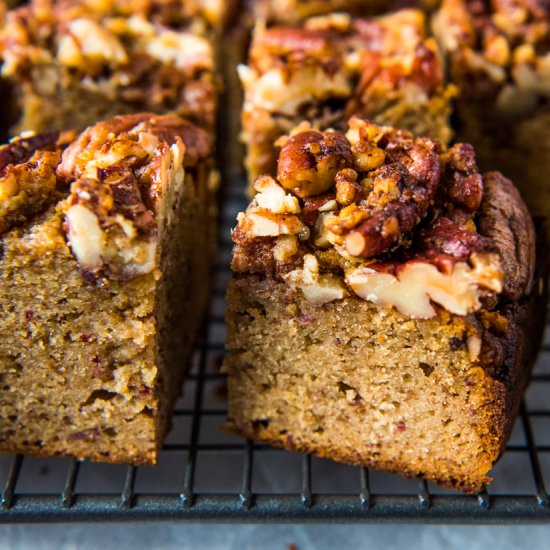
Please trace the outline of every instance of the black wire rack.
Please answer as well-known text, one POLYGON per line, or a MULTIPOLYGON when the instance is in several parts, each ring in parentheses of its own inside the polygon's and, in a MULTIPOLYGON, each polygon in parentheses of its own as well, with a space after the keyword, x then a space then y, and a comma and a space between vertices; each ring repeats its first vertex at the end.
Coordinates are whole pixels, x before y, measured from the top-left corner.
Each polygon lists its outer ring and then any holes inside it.
POLYGON ((230 243, 229 232, 237 211, 245 206, 240 189, 236 189, 223 200, 220 246, 209 320, 192 362, 182 398, 177 402, 172 428, 161 453, 158 465, 152 468, 101 464, 60 458, 48 459, 18 456, 0 456, 0 522, 77 521, 106 520, 166 520, 264 522, 362 522, 533 523, 550 521, 550 506, 546 484, 550 477, 550 346, 546 341, 507 450, 492 472, 494 483, 478 495, 470 496, 439 488, 429 483, 335 463, 324 459, 274 449, 222 433, 220 429, 225 417, 225 380, 219 369, 224 350, 225 332, 223 318, 225 289, 229 278, 230 243))

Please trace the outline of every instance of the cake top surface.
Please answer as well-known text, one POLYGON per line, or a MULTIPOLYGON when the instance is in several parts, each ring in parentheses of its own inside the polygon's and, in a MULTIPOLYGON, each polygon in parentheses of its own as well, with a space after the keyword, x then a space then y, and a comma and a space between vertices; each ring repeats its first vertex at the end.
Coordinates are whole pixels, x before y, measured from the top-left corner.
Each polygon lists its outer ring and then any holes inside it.
POLYGON ((334 14, 309 18, 300 27, 281 26, 269 28, 260 25, 255 29, 248 65, 239 67, 240 75, 247 93, 245 101, 268 110, 291 114, 302 104, 314 99, 323 99, 327 97, 355 97, 355 102, 346 107, 348 115, 353 114, 359 104, 368 104, 372 96, 413 84, 429 96, 443 87, 443 71, 434 40, 425 36, 425 17, 420 10, 405 9, 374 19, 353 18, 346 14, 334 14))
POLYGON ((75 134, 43 134, 16 140, 0 149, 3 176, 0 180, 0 234, 26 222, 58 201, 65 220, 64 228, 66 239, 82 273, 89 279, 101 281, 108 279, 128 279, 154 271, 158 263, 158 242, 167 224, 172 223, 171 205, 184 183, 184 171, 210 159, 213 151, 212 137, 205 131, 174 115, 144 114, 120 116, 88 128, 77 139, 75 134))
MULTIPOLYGON (((434 302, 454 313, 464 315, 495 302, 495 297, 505 289, 505 269, 500 248, 492 237, 481 233, 475 223, 484 199, 484 180, 477 169, 473 147, 459 143, 448 149, 426 138, 414 138, 410 133, 379 126, 353 116, 346 134, 334 131, 318 132, 303 124, 282 140, 276 178, 268 175, 260 176, 254 184, 257 194, 245 212, 240 214, 233 238, 235 243, 232 267, 235 271, 273 276, 303 290, 313 303, 321 304, 353 294, 382 305, 392 305, 409 316, 429 317, 435 314, 434 302)), ((525 224, 531 223, 525 210, 525 224)))

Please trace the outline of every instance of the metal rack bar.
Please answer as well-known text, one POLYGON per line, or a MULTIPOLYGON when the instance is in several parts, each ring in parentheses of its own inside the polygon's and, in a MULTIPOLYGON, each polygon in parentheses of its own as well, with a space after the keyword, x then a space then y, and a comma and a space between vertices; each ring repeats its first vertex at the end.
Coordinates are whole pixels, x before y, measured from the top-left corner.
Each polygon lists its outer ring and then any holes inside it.
POLYGON ((244 449, 242 483, 242 488, 239 496, 241 507, 245 510, 249 510, 252 505, 252 493, 251 489, 253 461, 253 445, 251 440, 247 440, 244 449))
POLYGON ((246 511, 234 495, 214 495, 195 493, 192 507, 181 506, 178 495, 136 495, 132 509, 125 509, 120 506, 120 499, 115 495, 79 495, 72 506, 66 509, 59 507, 59 495, 19 495, 11 508, 2 511, 0 518, 1 522, 78 521, 89 520, 106 521, 151 520, 269 522, 317 522, 321 521, 342 522, 389 522, 499 524, 513 524, 550 522, 550 507, 535 505, 533 496, 500 496, 492 498, 491 507, 481 508, 476 497, 431 495, 431 507, 419 506, 418 495, 377 495, 371 507, 366 508, 355 495, 316 495, 315 500, 310 507, 305 506, 295 495, 268 495, 258 494, 254 496, 254 504, 246 511))
POLYGON ((1 507, 5 509, 11 508, 13 502, 14 496, 14 491, 21 468, 23 459, 22 455, 16 455, 13 459, 12 463, 4 488, 2 492, 1 503, 1 507))
POLYGON ((302 454, 302 481, 301 500, 302 504, 305 508, 309 508, 313 505, 313 500, 311 486, 311 455, 302 454))
POLYGON ((74 499, 74 493, 81 462, 77 459, 73 459, 70 465, 66 480, 65 485, 61 494, 61 506, 64 508, 69 508, 72 506, 74 499))
POLYGON ((137 470, 135 466, 128 466, 126 476, 124 487, 121 496, 120 507, 124 509, 128 509, 132 508, 134 501, 134 487, 136 474, 136 470, 137 470))
POLYGON ((205 373, 208 339, 208 330, 205 329, 202 343, 200 347, 200 356, 198 370, 198 377, 195 391, 190 442, 188 449, 189 451, 185 468, 183 492, 179 495, 182 503, 185 507, 191 507, 193 504, 193 486, 196 466, 197 450, 201 421, 201 412, 203 393, 204 381, 206 377, 205 373))
POLYGON ((536 488, 536 497, 539 506, 548 507, 548 494, 545 485, 543 475, 541 469, 534 438, 526 407, 524 402, 522 402, 520 412, 523 427, 527 443, 531 468, 536 488))
POLYGON ((369 472, 367 468, 360 468, 360 491, 359 496, 362 506, 368 509, 372 505, 371 498, 370 487, 369 472))

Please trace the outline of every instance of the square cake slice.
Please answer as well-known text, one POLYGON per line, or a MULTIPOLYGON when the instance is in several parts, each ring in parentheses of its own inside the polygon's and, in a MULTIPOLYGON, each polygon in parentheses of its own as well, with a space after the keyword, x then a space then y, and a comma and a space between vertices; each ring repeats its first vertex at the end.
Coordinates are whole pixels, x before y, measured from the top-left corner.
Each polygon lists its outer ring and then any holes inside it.
POLYGON ((550 216, 550 187, 544 166, 550 164, 550 5, 546 2, 532 2, 527 0, 501 1, 443 0, 441 7, 433 18, 432 25, 447 62, 450 79, 460 90, 456 103, 457 138, 473 144, 476 148, 480 168, 485 169, 496 166, 515 181, 531 212, 550 216))
POLYGON ((138 114, 121 116, 89 128, 76 139, 54 133, 18 139, 0 148, 0 300, 3 312, 0 328, 0 452, 72 456, 104 461, 143 464, 155 463, 190 356, 208 295, 210 233, 214 226, 210 211, 209 179, 215 174, 212 167, 212 143, 208 133, 173 115, 138 114))
POLYGON ((250 438, 287 449, 311 452, 334 460, 423 478, 467 492, 479 491, 490 479, 486 475, 505 448, 539 344, 545 311, 544 278, 535 273, 535 235, 532 221, 514 185, 498 172, 479 174, 471 145, 457 144, 449 149, 426 138, 415 138, 411 134, 352 117, 347 132, 306 130, 303 126, 283 141, 276 178, 266 174, 255 180, 256 195, 234 230, 233 277, 227 293, 228 344, 224 368, 228 375, 229 407, 228 429, 250 438))
POLYGON ((215 122, 217 98, 217 83, 214 73, 214 49, 210 40, 191 28, 169 27, 156 21, 169 20, 168 16, 160 17, 159 8, 170 3, 146 2, 142 9, 130 10, 128 2, 46 2, 35 0, 28 5, 9 12, 1 40, 2 76, 12 84, 20 113, 20 120, 14 129, 15 133, 29 130, 39 132, 68 128, 82 130, 100 120, 136 112, 175 113, 204 128, 213 129, 215 122))
POLYGON ((353 18, 344 14, 335 14, 308 19, 300 27, 258 26, 254 34, 247 65, 238 67, 245 94, 242 118, 242 138, 247 148, 246 165, 251 183, 261 174, 274 172, 277 154, 277 138, 286 134, 303 120, 307 120, 317 129, 344 129, 347 118, 354 114, 446 142, 451 138, 449 123, 451 89, 444 86, 442 66, 434 40, 425 36, 425 16, 420 10, 402 10, 374 19, 353 18))

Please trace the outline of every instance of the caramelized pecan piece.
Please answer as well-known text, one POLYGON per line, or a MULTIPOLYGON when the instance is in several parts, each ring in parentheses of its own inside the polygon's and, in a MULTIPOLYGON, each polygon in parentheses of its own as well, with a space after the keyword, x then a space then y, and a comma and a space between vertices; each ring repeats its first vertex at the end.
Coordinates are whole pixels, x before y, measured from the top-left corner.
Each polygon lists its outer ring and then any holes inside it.
POLYGON ((333 186, 336 175, 339 170, 353 167, 353 158, 349 142, 343 134, 338 132, 319 132, 310 130, 296 134, 288 139, 282 149, 279 155, 277 177, 283 187, 301 198, 322 194, 333 186))
POLYGON ((0 147, 0 234, 27 221, 33 216, 45 210, 55 199, 59 194, 59 185, 55 174, 56 168, 61 159, 61 151, 76 135, 72 132, 53 132, 22 138, 16 138, 9 143, 0 147))
POLYGON ((395 132, 384 137, 387 143, 384 149, 387 159, 390 163, 369 174, 373 188, 368 200, 368 219, 352 230, 346 237, 345 247, 352 256, 370 258, 384 252, 397 243, 410 232, 426 215, 435 196, 440 177, 440 164, 432 142, 428 140, 413 140, 409 133, 395 132))

